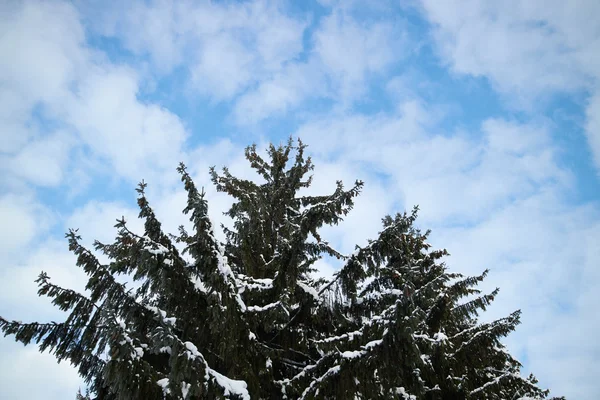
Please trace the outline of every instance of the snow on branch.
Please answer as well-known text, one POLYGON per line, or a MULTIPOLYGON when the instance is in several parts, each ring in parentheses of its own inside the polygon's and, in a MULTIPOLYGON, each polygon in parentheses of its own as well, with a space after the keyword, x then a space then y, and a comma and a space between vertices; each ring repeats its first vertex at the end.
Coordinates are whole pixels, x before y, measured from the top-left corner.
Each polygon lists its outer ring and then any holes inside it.
POLYGON ((301 281, 296 281, 297 285, 306 293, 313 297, 317 303, 320 299, 319 294, 316 289, 306 283, 301 281))
POLYGON ((247 307, 247 311, 252 312, 260 312, 269 310, 281 305, 281 301, 277 301, 273 303, 272 303, 262 306, 249 306, 247 307))
POLYGON ((337 365, 330 368, 320 377, 312 381, 310 385, 305 389, 300 398, 300 399, 304 399, 314 390, 316 386, 322 382, 324 380, 329 377, 339 373, 340 369, 340 365, 337 365))
POLYGON ((240 274, 236 274, 237 282, 242 294, 246 290, 267 290, 273 288, 273 280, 268 278, 258 279, 260 278, 254 278, 246 275, 240 274))
POLYGON ((247 383, 242 380, 237 380, 231 379, 211 368, 206 361, 204 357, 198 350, 196 346, 190 341, 183 342, 189 359, 195 360, 199 360, 204 364, 205 372, 205 379, 207 380, 212 379, 216 384, 222 388, 225 396, 235 395, 240 397, 244 400, 250 400, 250 396, 247 387, 247 383))

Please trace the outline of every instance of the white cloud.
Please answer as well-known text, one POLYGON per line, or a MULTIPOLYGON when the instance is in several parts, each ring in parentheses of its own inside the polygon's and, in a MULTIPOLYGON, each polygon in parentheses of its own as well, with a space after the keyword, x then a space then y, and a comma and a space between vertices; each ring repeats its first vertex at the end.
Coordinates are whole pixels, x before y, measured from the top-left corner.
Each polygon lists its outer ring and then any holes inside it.
POLYGON ((0 123, 2 135, 0 150, 11 153, 20 150, 36 132, 30 125, 31 112, 40 102, 59 103, 63 100, 68 86, 79 75, 85 56, 81 47, 84 36, 83 30, 72 7, 61 3, 49 3, 35 4, 31 2, 17 3, 4 2, 0 7, 0 53, 6 62, 0 63, 0 123))
MULTIPOLYGON (((5 86, 4 90, 0 90, 0 118, 1 126, 0 131, 3 139, 0 143, 0 152, 7 153, 12 153, 17 151, 22 148, 29 139, 34 134, 27 125, 29 118, 30 108, 30 101, 24 98, 25 96, 13 89, 5 86)), ((0 81, 4 84, 4 80, 0 81)))
POLYGON ((489 120, 484 123, 480 133, 457 133, 452 136, 425 132, 429 129, 434 133, 437 129, 431 123, 435 117, 428 121, 424 117, 425 109, 412 103, 405 103, 402 114, 388 116, 362 117, 358 116, 340 117, 332 121, 324 120, 309 123, 300 128, 297 134, 308 142, 320 143, 313 150, 336 156, 336 160, 361 163, 366 167, 391 176, 387 189, 389 194, 404 199, 406 208, 419 203, 422 209, 422 216, 429 221, 459 221, 463 223, 474 222, 513 199, 534 193, 540 185, 569 185, 569 175, 555 164, 556 150, 549 142, 547 129, 543 126, 523 124, 500 120, 489 120))
POLYGON ((215 5, 194 10, 192 15, 203 15, 203 18, 217 18, 211 25, 214 29, 206 30, 195 20, 193 26, 198 42, 198 55, 191 69, 193 80, 200 91, 207 93, 217 100, 230 99, 250 87, 278 73, 302 51, 302 36, 307 22, 286 16, 283 11, 273 3, 259 1, 244 4, 240 7, 219 7, 215 5))
POLYGON ((102 34, 114 36, 122 40, 126 47, 138 54, 148 54, 155 65, 162 69, 162 73, 169 73, 176 67, 183 65, 190 72, 195 88, 215 101, 229 100, 253 85, 281 71, 285 64, 297 57, 303 48, 302 42, 307 20, 289 17, 280 2, 257 1, 238 4, 212 3, 152 1, 148 3, 140 1, 129 7, 122 7, 111 13, 105 13, 101 23, 95 24, 102 34))
POLYGON ((146 2, 135 2, 113 2, 110 7, 106 7, 106 2, 99 2, 100 7, 87 1, 79 4, 82 14, 88 16, 90 26, 102 34, 108 36, 118 35, 123 41, 126 48, 139 55, 149 55, 150 59, 160 72, 169 72, 184 60, 185 32, 186 26, 180 23, 180 19, 190 14, 187 11, 188 2, 155 1, 150 5, 146 2))
POLYGON ((442 55, 456 72, 489 77, 500 89, 518 93, 523 96, 534 96, 559 90, 572 90, 587 86, 587 77, 592 76, 598 77, 600 69, 600 57, 597 52, 600 38, 600 30, 593 16, 600 10, 596 1, 551 2, 541 1, 492 3, 478 0, 442 2, 423 0, 421 3, 427 17, 436 27, 435 37, 442 55))
POLYGON ((368 23, 360 23, 350 15, 339 10, 334 10, 331 14, 322 20, 321 24, 314 34, 314 51, 325 66, 325 69, 340 97, 343 102, 348 98, 352 99, 364 91, 365 79, 372 74, 383 74, 391 63, 402 57, 402 40, 401 33, 394 29, 393 25, 380 21, 368 23))
POLYGON ((212 101, 235 101, 234 117, 239 124, 253 124, 276 114, 285 112, 311 98, 332 98, 349 106, 367 90, 367 79, 384 76, 393 63, 405 57, 408 51, 403 49, 404 35, 401 25, 374 20, 362 23, 341 5, 336 6, 330 15, 323 17, 313 30, 308 30, 308 19, 305 15, 293 16, 281 4, 264 1, 258 1, 239 4, 187 3, 172 4, 168 2, 155 1, 148 3, 139 3, 104 18, 98 31, 118 38, 136 54, 148 54, 155 64, 168 73, 180 65, 189 71, 194 90, 207 96, 212 101), (306 45, 304 36, 307 32, 312 36, 306 45), (139 30, 139 19, 148 20, 139 30))
POLYGON ((487 2, 478 0, 441 2, 433 0, 421 0, 421 7, 425 15, 434 26, 434 37, 443 60, 457 73, 488 77, 496 88, 507 95, 506 102, 509 106, 530 109, 536 104, 548 104, 546 99, 557 93, 572 93, 579 90, 591 93, 587 114, 586 134, 596 166, 600 171, 600 150, 596 123, 598 90, 600 83, 600 26, 596 17, 600 11, 600 3, 594 0, 562 1, 531 1, 487 2))
POLYGON ((77 77, 85 61, 86 54, 82 50, 84 39, 84 32, 76 12, 68 3, 43 3, 25 2, 18 5, 4 2, 0 16, 0 52, 5 60, 11 60, 0 65, 0 75, 4 85, 11 87, 18 87, 25 100, 30 101, 29 106, 38 101, 55 101, 64 97, 66 86, 77 77))
POLYGON ((586 128, 587 138, 596 167, 600 172, 600 91, 590 98, 590 99, 586 109, 586 128))
POLYGON ((137 218, 139 211, 135 202, 135 194, 132 189, 131 201, 129 206, 123 204, 112 202, 100 202, 92 200, 76 210, 66 219, 63 227, 66 232, 69 229, 79 229, 78 234, 82 236, 84 245, 89 246, 96 240, 106 243, 112 243, 118 231, 114 227, 117 219, 124 217, 128 224, 129 228, 138 233, 143 233, 143 222, 137 218))
MULTIPOLYGON (((180 119, 168 110, 151 103, 139 101, 139 73, 129 68, 110 64, 103 55, 87 47, 84 31, 79 15, 72 5, 63 2, 43 3, 26 2, 18 6, 5 5, 0 18, 0 28, 7 33, 0 38, 0 54, 11 62, 0 65, 1 84, 0 93, 1 108, 8 110, 0 115, 1 121, 8 131, 3 145, 8 154, 7 164, 14 177, 24 178, 37 185, 57 185, 63 182, 71 150, 80 150, 82 145, 92 150, 93 156, 103 163, 101 173, 111 173, 135 181, 143 177, 150 179, 173 167, 182 157, 181 152, 187 133, 180 119), (63 129, 54 133, 45 132, 37 120, 39 116, 63 129)), ((86 167, 90 168, 91 162, 79 163, 81 179, 69 179, 67 183, 85 182, 86 167)))
POLYGON ((238 100, 235 109, 236 120, 242 124, 255 123, 274 115, 284 113, 310 99, 332 99, 344 108, 348 108, 367 91, 369 78, 386 76, 391 65, 405 57, 408 52, 401 50, 404 45, 403 31, 397 26, 378 20, 367 22, 360 22, 341 6, 335 8, 330 15, 323 17, 311 33, 310 47, 307 51, 307 60, 295 62, 291 60, 280 72, 269 79, 265 79, 254 89, 241 96, 238 100))
POLYGON ((254 75, 255 71, 252 65, 253 61, 253 52, 246 49, 240 41, 226 35, 222 35, 216 37, 204 44, 201 55, 197 63, 192 70, 192 80, 196 87, 201 91, 214 96, 218 100, 231 98, 256 79, 254 75))
POLYGON ((327 87, 327 83, 321 67, 318 63, 312 61, 305 64, 290 64, 280 73, 276 75, 271 79, 261 82, 256 88, 239 97, 235 104, 234 115, 237 122, 242 125, 254 124, 269 117, 283 114, 310 98, 326 97, 331 92, 327 87))
POLYGON ((2 222, 2 229, 0 229, 0 254, 6 261, 10 259, 9 256, 20 258, 19 253, 24 249, 37 237, 46 233, 54 218, 52 214, 43 206, 30 196, 26 194, 9 194, 11 193, 0 196, 0 219, 2 222))
POLYGON ((75 398, 78 389, 84 390, 86 386, 75 370, 65 361, 57 365, 55 356, 47 353, 42 354, 35 348, 31 347, 25 348, 20 344, 9 342, 3 339, 0 343, 0 350, 3 355, 0 365, 0 374, 4 383, 0 388, 0 397, 7 399, 66 399, 75 398))
POLYGON ((117 67, 100 67, 92 69, 86 77, 80 81, 76 94, 70 98, 65 109, 65 120, 69 122, 80 135, 84 143, 90 147, 95 155, 108 159, 116 172, 136 182, 143 176, 150 180, 149 174, 170 169, 180 161, 180 156, 187 133, 178 117, 169 111, 157 105, 141 103, 137 97, 139 86, 137 73, 129 69, 117 67))
POLYGON ((17 177, 26 179, 34 184, 42 186, 54 186, 58 184, 62 181, 65 168, 68 161, 69 152, 73 144, 74 140, 73 135, 63 131, 59 131, 47 136, 32 140, 28 145, 21 149, 9 162, 9 171, 17 177))

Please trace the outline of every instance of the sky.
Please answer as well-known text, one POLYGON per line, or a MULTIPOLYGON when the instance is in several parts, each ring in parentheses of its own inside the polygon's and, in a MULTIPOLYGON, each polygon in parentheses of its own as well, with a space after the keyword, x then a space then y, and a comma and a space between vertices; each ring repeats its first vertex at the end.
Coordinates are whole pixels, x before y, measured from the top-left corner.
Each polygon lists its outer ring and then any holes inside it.
MULTIPOLYGON (((521 308, 523 324, 505 340, 510 350, 553 394, 575 399, 599 399, 600 317, 597 312, 600 272, 600 1, 517 0, 291 1, 9 1, 0 2, 0 313, 6 319, 52 321, 65 317, 44 298, 38 298, 34 281, 42 269, 58 284, 82 290, 86 281, 68 250, 64 232, 78 227, 85 243, 115 238, 114 220, 124 215, 138 231, 135 186, 142 179, 149 183, 148 198, 170 233, 186 220, 181 213, 186 196, 175 169, 180 161, 185 162, 199 186, 206 186, 211 217, 218 222, 231 200, 213 190, 207 168, 227 166, 240 177, 254 178, 242 154, 248 144, 285 143, 290 135, 304 140, 316 166, 312 191, 329 194, 339 178, 350 185, 358 178, 366 183, 353 211, 339 227, 323 229, 323 236, 345 253, 378 234, 383 216, 420 206, 419 227, 432 230, 431 244, 451 252, 446 262, 450 270, 472 275, 491 269, 483 290, 500 287, 500 295, 481 320, 499 318, 521 308)), ((6 338, 0 338, 0 399, 71 399, 83 384, 71 365, 6 338)), ((319 264, 322 275, 332 274, 340 265, 325 259, 319 264)))

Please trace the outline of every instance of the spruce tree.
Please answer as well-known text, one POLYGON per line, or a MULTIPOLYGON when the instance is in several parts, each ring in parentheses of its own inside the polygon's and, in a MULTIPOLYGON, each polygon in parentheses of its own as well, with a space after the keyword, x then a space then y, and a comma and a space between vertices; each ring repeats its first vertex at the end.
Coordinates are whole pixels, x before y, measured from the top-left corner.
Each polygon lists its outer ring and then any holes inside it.
POLYGON ((192 223, 191 233, 180 227, 177 235, 165 234, 146 196, 144 181, 137 187, 140 216, 144 221, 144 233, 132 232, 123 218, 116 221, 117 236, 113 244, 95 242, 93 251, 83 246, 77 230, 67 232, 69 248, 77 257, 77 264, 88 276, 85 294, 54 285, 44 271, 38 276, 39 294, 50 297, 53 304, 70 313, 63 323, 23 323, 0 318, 0 330, 24 344, 37 343, 41 351, 50 350, 58 360, 70 360, 88 385, 91 398, 77 393, 78 398, 111 399, 273 399, 504 399, 547 398, 549 392, 538 388, 536 378, 520 376, 521 364, 509 354, 500 341, 519 324, 519 311, 491 323, 479 323, 477 318, 499 292, 482 294, 475 288, 486 276, 467 277, 448 271, 443 261, 446 250, 432 250, 427 241, 428 233, 415 228, 416 211, 384 217, 380 235, 348 256, 337 252, 318 232, 323 225, 337 225, 350 210, 364 183, 358 181, 347 190, 340 181, 331 195, 303 196, 298 191, 311 185, 313 165, 301 141, 296 145, 290 140, 285 146, 269 146, 266 160, 251 145, 244 154, 262 183, 236 178, 225 167, 220 173, 212 167, 210 174, 215 187, 236 200, 226 214, 233 220, 232 228, 223 227, 225 243, 216 240, 203 189, 199 191, 182 163, 178 169, 188 197, 184 211, 192 223), (339 260, 340 267, 331 280, 314 279, 314 262, 325 256, 339 260), (122 275, 137 283, 133 288, 119 282, 122 275), (111 262, 100 263, 97 253, 103 253, 111 262))

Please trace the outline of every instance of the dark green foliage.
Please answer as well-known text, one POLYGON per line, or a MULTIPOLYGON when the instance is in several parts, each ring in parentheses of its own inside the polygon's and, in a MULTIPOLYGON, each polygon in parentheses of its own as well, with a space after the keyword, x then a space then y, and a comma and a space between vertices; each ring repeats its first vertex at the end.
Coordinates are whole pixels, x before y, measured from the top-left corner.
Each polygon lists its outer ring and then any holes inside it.
POLYGON ((247 148, 245 156, 264 182, 260 184, 232 176, 227 169, 210 171, 215 187, 236 199, 227 214, 233 221, 233 229, 224 228, 225 244, 216 240, 203 191, 198 190, 182 163, 178 169, 189 199, 183 212, 190 217, 192 232, 180 227, 178 235, 165 234, 146 197, 144 181, 138 187, 139 216, 146 223, 143 234, 130 231, 124 218, 116 222, 117 235, 114 244, 95 243, 94 248, 111 260, 103 265, 93 252, 82 246, 76 229, 67 234, 70 249, 77 257, 77 264, 89 276, 85 294, 57 287, 43 271, 38 278, 39 294, 50 297, 54 305, 70 313, 64 323, 22 323, 0 319, 0 330, 26 345, 32 342, 73 364, 89 386, 90 396, 77 393, 79 399, 237 398, 344 399, 491 399, 546 398, 549 393, 538 388, 536 378, 519 376, 520 365, 499 342, 519 324, 519 311, 491 323, 478 323, 478 313, 484 311, 499 291, 481 295, 475 286, 487 276, 468 277, 448 272, 442 260, 446 250, 431 250, 425 234, 414 227, 417 211, 385 217, 380 235, 350 255, 339 254, 318 234, 321 226, 338 224, 351 208, 363 185, 359 180, 347 191, 340 181, 332 194, 321 196, 300 196, 298 191, 311 185, 312 160, 304 158, 304 144, 283 146, 270 146, 268 162, 258 155, 254 146, 247 148), (342 265, 331 281, 312 279, 315 262, 325 255, 339 259, 342 265), (129 276, 137 283, 135 291, 118 282, 119 275, 129 276))

